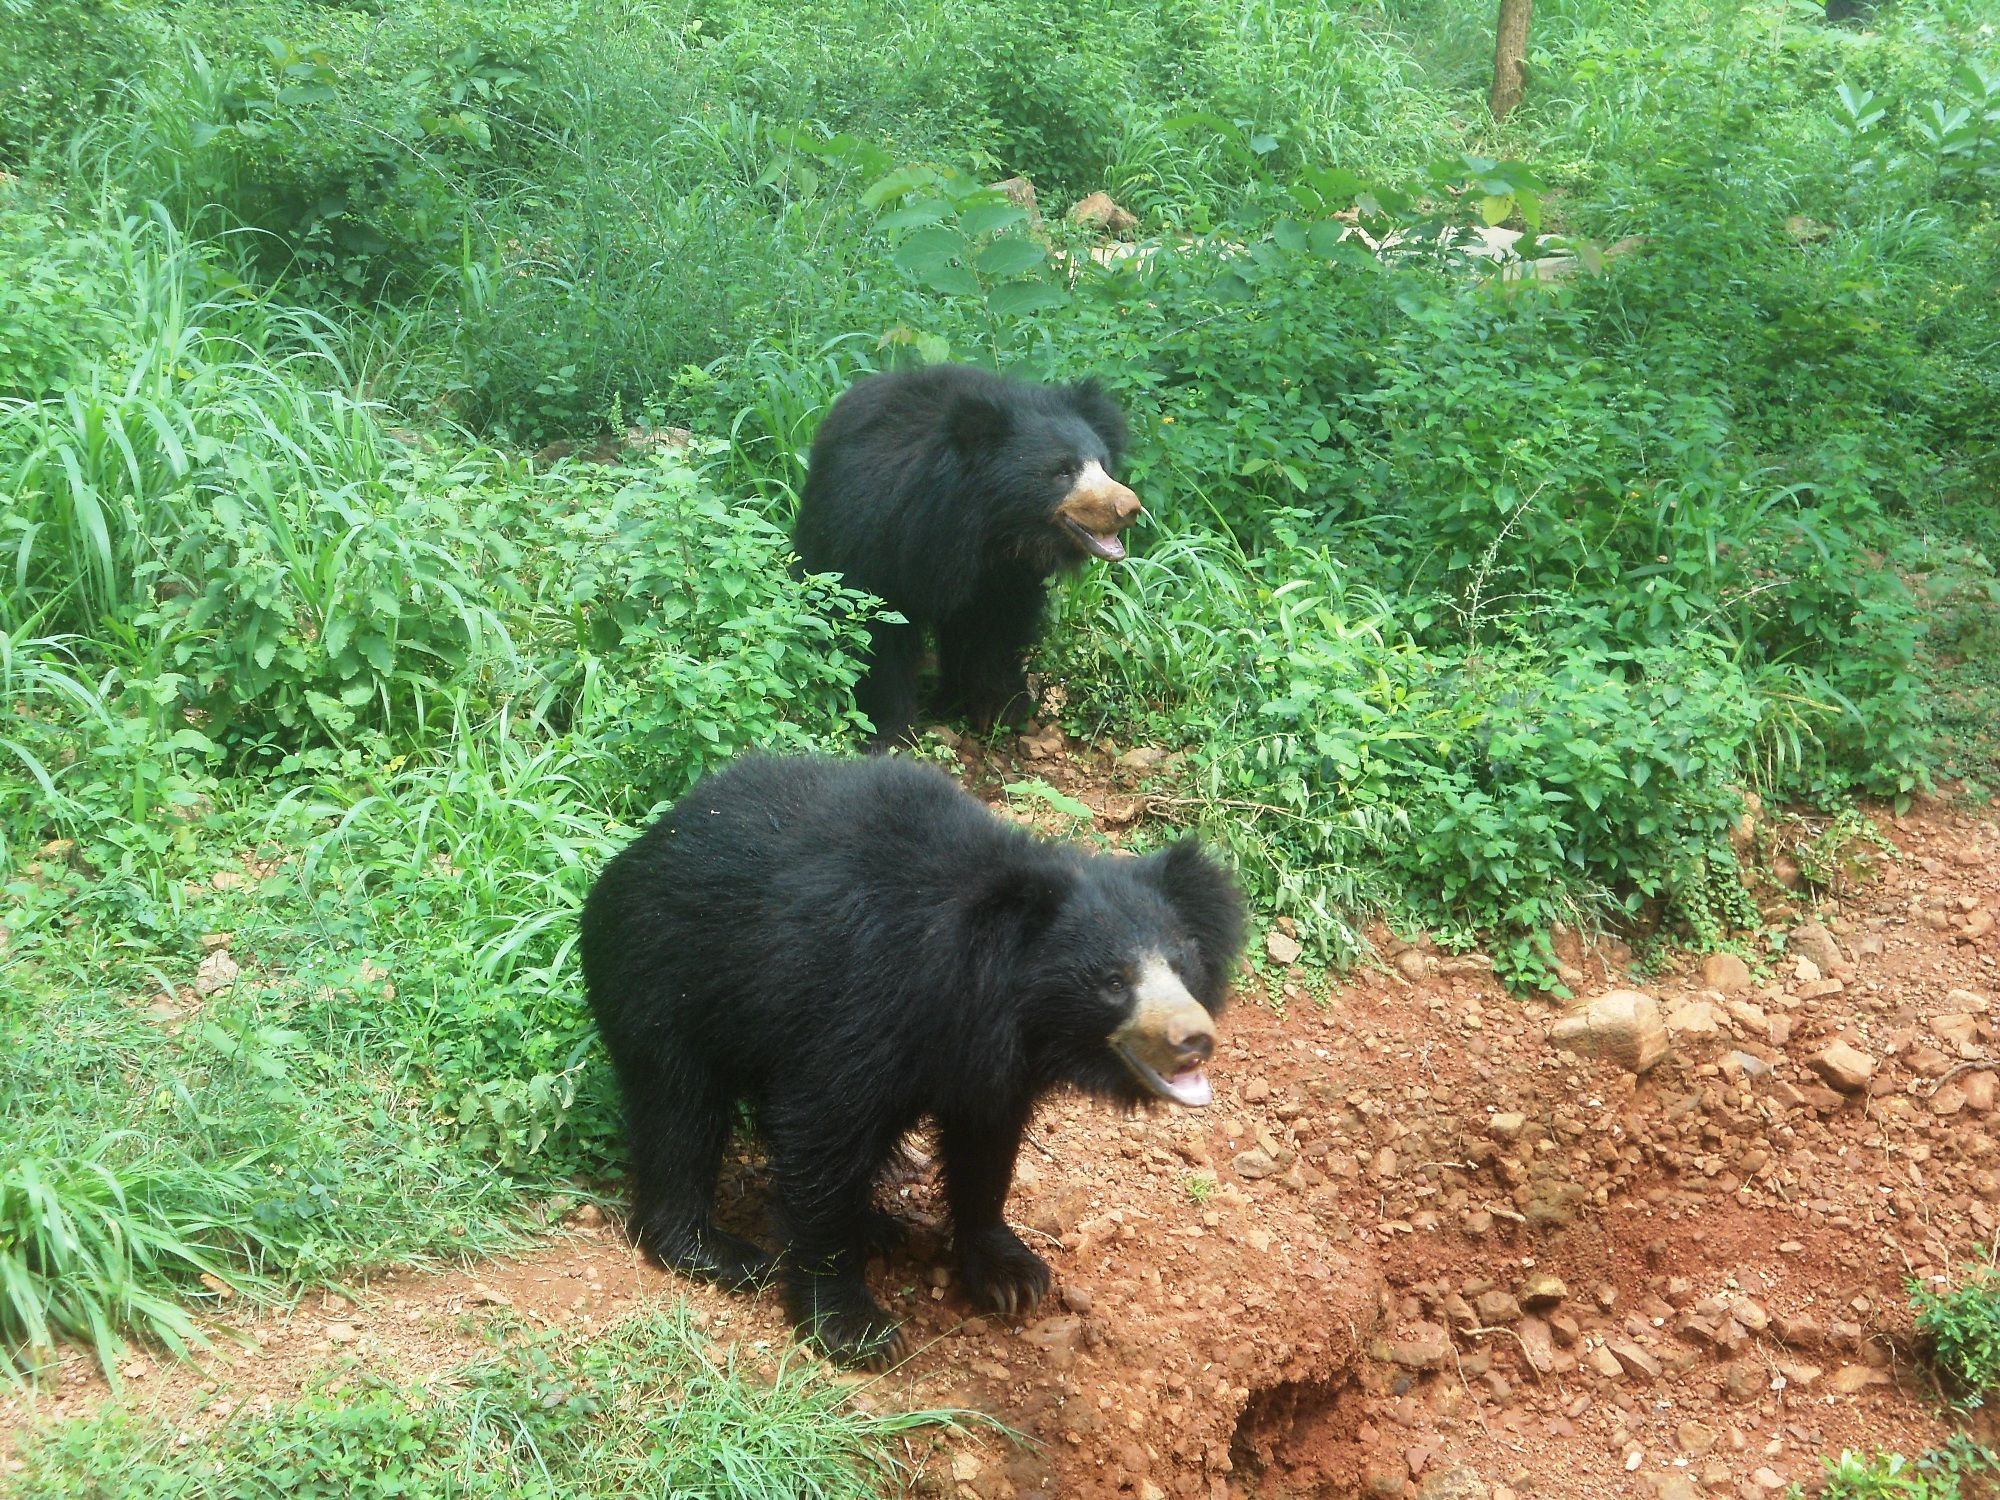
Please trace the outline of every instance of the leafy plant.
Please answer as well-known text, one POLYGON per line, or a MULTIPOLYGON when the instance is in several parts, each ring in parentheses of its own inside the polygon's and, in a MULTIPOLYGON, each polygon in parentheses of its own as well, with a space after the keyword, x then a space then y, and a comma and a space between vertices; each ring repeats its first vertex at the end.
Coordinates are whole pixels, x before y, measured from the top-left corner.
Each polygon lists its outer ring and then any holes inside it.
POLYGON ((1947 1388, 1968 1405, 1979 1406, 2000 1391, 2000 1272, 1990 1263, 1967 1268, 1965 1278, 1957 1287, 1941 1292, 1914 1282, 1910 1289, 1916 1312, 1916 1331, 1926 1343, 1947 1388))

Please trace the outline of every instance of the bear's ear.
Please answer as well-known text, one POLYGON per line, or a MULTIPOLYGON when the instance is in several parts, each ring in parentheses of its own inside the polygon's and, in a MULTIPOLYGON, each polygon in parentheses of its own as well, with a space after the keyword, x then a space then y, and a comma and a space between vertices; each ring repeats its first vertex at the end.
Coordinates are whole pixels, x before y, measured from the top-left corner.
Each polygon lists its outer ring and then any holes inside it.
POLYGON ((1071 407, 1098 435, 1110 451, 1113 469, 1122 461, 1129 437, 1126 418, 1117 404, 1094 378, 1069 386, 1066 394, 1071 407))
POLYGON ((1202 1000, 1220 999, 1243 947, 1246 920, 1243 898, 1230 872, 1204 852, 1196 839, 1183 839, 1145 860, 1149 873, 1194 938, 1205 969, 1202 1000))
POLYGON ((952 401, 947 413, 947 432, 953 446, 964 451, 984 450, 1005 439, 1012 427, 1012 418, 1006 406, 998 400, 983 395, 961 394, 952 401))
POLYGON ((1041 864, 1008 860, 986 870, 975 881, 970 904, 975 921, 983 926, 1010 928, 1023 935, 1037 933, 1056 919, 1069 892, 1069 882, 1057 871, 1041 864))

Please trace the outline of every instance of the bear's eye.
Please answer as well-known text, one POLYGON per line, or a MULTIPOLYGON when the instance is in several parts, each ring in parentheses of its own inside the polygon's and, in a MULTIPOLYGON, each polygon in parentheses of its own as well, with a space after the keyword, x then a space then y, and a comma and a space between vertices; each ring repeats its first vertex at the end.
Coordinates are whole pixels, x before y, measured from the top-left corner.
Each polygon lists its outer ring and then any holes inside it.
POLYGON ((1123 973, 1114 971, 1106 974, 1103 980, 1103 987, 1108 991, 1115 993, 1123 992, 1127 986, 1127 979, 1123 973))

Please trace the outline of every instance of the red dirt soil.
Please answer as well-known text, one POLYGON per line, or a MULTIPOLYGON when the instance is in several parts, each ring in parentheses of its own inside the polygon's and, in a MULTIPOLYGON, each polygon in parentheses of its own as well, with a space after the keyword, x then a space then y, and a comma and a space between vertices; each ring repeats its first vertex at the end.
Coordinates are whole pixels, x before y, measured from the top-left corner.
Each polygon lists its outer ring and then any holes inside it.
MULTIPOLYGON (((1669 1055, 1642 1077, 1553 1047, 1544 1035, 1558 1008, 1504 994, 1483 959, 1384 941, 1388 965, 1313 998, 1281 932, 1225 1019, 1213 1108, 1127 1117, 1066 1097, 1040 1114, 1009 1214, 1057 1273, 1051 1300, 1021 1325, 971 1316, 952 1285, 936 1186, 923 1161, 889 1190, 918 1230, 911 1246, 872 1278, 887 1303, 908 1318, 918 1353, 890 1376, 852 1382, 866 1405, 965 1405, 993 1413, 1029 1441, 959 1436, 912 1454, 919 1496, 1274 1500, 1310 1497, 1775 1496, 1842 1448, 1923 1450, 1949 1432, 1913 1346, 1906 1282, 1951 1277, 1994 1242, 2000 1182, 1992 1067, 2000 1009, 2000 829, 1989 814, 1935 807, 1877 822, 1899 850, 1843 900, 1766 892, 1777 926, 1823 922, 1752 978, 1694 964, 1638 982, 1620 972, 1621 948, 1567 952, 1584 999, 1617 986, 1646 989, 1670 1017, 1669 1055), (1828 1089, 1809 1060, 1842 1039, 1875 1065, 1856 1093, 1828 1089)), ((643 1266, 593 1208, 533 1255, 450 1273, 384 1275, 347 1301, 313 1296, 287 1316, 249 1319, 258 1343, 177 1366, 136 1360, 122 1400, 159 1410, 193 1442, 246 1403, 286 1399, 338 1361, 418 1380, 477 1354, 481 1320, 500 1315, 589 1335, 637 1308, 687 1298, 704 1333, 768 1368, 790 1341, 775 1295, 728 1296, 643 1266)), ((964 753, 976 788, 1039 775, 1085 801, 1114 839, 1147 817, 1130 765, 1048 734, 1026 736, 1010 754, 964 753)), ((30 1409, 18 1395, 0 1406, 5 1431, 98 1408, 109 1394, 80 1354, 30 1409)), ((745 1160, 724 1183, 725 1211, 754 1222, 759 1173, 745 1160)))

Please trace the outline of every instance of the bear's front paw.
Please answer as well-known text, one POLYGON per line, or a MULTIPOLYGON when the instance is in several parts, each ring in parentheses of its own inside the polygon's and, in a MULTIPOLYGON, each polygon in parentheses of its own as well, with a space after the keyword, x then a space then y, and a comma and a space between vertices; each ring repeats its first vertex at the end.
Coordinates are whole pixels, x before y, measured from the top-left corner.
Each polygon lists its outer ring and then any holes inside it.
POLYGON ((822 1350, 828 1358, 843 1366, 882 1371, 902 1360, 907 1351, 900 1323, 879 1306, 865 1289, 817 1280, 813 1286, 793 1289, 794 1321, 799 1334, 822 1350))
POLYGON ((980 1232, 960 1248, 961 1273, 969 1296, 979 1307, 1010 1319, 1030 1311, 1047 1294, 1051 1274, 1045 1262, 1025 1246, 1015 1233, 1004 1225, 980 1232))

